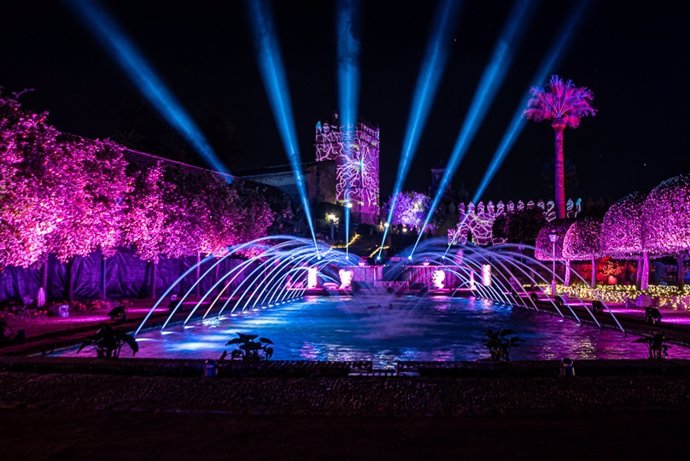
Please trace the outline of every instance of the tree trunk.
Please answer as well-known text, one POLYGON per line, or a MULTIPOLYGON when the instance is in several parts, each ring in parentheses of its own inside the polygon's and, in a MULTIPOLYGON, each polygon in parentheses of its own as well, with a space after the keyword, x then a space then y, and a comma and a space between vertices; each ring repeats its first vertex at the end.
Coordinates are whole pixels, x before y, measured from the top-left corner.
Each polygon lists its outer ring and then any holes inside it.
POLYGON ((103 255, 101 263, 101 300, 107 300, 107 259, 103 255))
POLYGON ((49 260, 49 255, 46 255, 43 266, 42 277, 42 287, 46 296, 47 299, 48 297, 48 282, 49 260))
POLYGON ((647 290, 649 283, 649 254, 645 251, 643 252, 642 267, 642 272, 640 280, 640 290, 647 290))
MULTIPOLYGON (((202 253, 198 252, 197 251, 197 257, 196 274, 196 278, 195 282, 200 280, 200 275, 201 254, 202 253)), ((197 283, 196 288, 196 294, 197 298, 200 298, 201 294, 201 285, 197 283)))
POLYGON ((150 293, 151 299, 156 299, 157 285, 157 269, 158 263, 156 262, 152 262, 151 281, 151 291, 150 293))
POLYGON ((677 256, 677 274, 679 288, 684 286, 685 271, 684 264, 684 256, 682 253, 677 256))
POLYGON ((566 219, 565 191, 564 164, 564 139, 563 137, 565 126, 558 125, 553 127, 555 132, 555 162, 554 167, 555 181, 554 185, 555 189, 555 203, 558 219, 566 219))
POLYGON ((66 293, 67 301, 71 302, 74 298, 74 264, 77 258, 76 256, 66 263, 67 281, 66 293))
POLYGON ((591 261, 591 287, 594 288, 596 287, 596 281, 597 269, 596 258, 592 256, 591 261))
POLYGON ((638 289, 640 289, 641 285, 642 274, 643 268, 643 261, 644 261, 642 256, 639 256, 637 259, 636 273, 635 276, 635 284, 638 289))
POLYGON ((565 269, 564 282, 565 286, 570 286, 571 278, 571 271, 570 260, 566 260, 565 263, 565 269))

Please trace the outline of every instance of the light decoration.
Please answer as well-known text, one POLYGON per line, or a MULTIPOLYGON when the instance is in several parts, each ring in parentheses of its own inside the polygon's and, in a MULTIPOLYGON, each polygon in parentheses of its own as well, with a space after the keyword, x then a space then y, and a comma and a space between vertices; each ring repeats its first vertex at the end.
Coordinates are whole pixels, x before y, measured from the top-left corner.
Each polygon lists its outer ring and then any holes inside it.
POLYGON ((491 272, 491 265, 489 264, 483 264, 482 267, 482 285, 487 286, 491 286, 492 281, 491 272))
POLYGON ((329 248, 336 249, 343 249, 352 245, 356 242, 361 238, 361 234, 355 233, 347 244, 335 245, 334 245, 329 248))
MULTIPOLYGON (((671 286, 651 285, 645 290, 641 290, 633 285, 606 285, 593 288, 584 284, 575 284, 567 286, 559 284, 557 290, 560 294, 565 294, 585 300, 601 299, 604 303, 632 304, 641 295, 647 295, 657 300, 658 306, 675 310, 690 310, 690 286, 686 285, 685 287, 671 286)), ((551 295, 551 287, 547 284, 537 284, 546 294, 551 295)))
POLYGON ((390 247, 386 245, 387 246, 382 246, 378 247, 373 251, 370 253, 368 257, 371 258, 375 255, 381 251, 389 249, 390 247))
POLYGON ((668 255, 674 255, 687 252, 690 248, 690 175, 681 175, 663 181, 651 191, 647 197, 643 206, 643 211, 646 222, 644 240, 652 253, 668 255))
MULTIPOLYGON (((537 208, 541 209, 547 222, 553 221, 556 217, 554 202, 539 200, 535 202, 531 200, 526 203, 521 200, 517 202, 510 201, 506 203, 500 201, 495 204, 491 201, 485 204, 481 201, 476 204, 472 202, 458 204, 458 223, 455 227, 448 230, 448 244, 465 244, 469 240, 478 245, 487 245, 501 243, 493 235, 493 224, 496 218, 513 214, 524 210, 537 208)), ((569 218, 576 218, 582 211, 582 198, 577 200, 567 199, 567 214, 569 218)))
POLYGON ((351 288, 351 283, 353 279, 354 274, 352 270, 340 269, 338 273, 339 277, 341 283, 339 288, 342 290, 351 288))
POLYGON ((361 122, 356 123, 353 129, 349 129, 352 139, 346 139, 346 127, 342 126, 336 114, 332 122, 317 123, 316 128, 315 144, 316 162, 332 160, 336 162, 336 200, 357 211, 370 215, 373 220, 378 211, 379 199, 379 131, 361 122))
MULTIPOLYGON (((601 221, 594 218, 587 218, 575 222, 567 229, 562 246, 562 255, 567 261, 574 260, 591 260, 591 286, 596 286, 596 259, 601 256, 600 247, 601 221)), ((567 284, 570 281, 566 280, 567 284)))
POLYGON ((646 194, 634 192, 620 199, 609 207, 603 219, 601 230, 601 249, 604 254, 617 258, 628 258, 641 255, 644 251, 649 249, 645 240, 645 216, 643 210, 646 194))
POLYGON ((432 283, 435 289, 436 289, 440 290, 444 288, 444 284, 446 276, 444 271, 440 269, 438 269, 433 271, 432 276, 432 283))
POLYGON ((307 280, 307 288, 310 289, 316 288, 318 284, 318 268, 314 267, 309 267, 308 269, 307 280))
POLYGON ((396 206, 392 213, 387 213, 390 217, 390 223, 395 226, 400 225, 404 226, 403 230, 408 229, 419 229, 422 223, 429 206, 430 199, 427 195, 417 192, 400 192, 395 196, 391 196, 386 207, 396 206))
POLYGON ((582 220, 574 222, 568 229, 564 237, 562 254, 565 259, 574 260, 587 260, 601 256, 600 245, 601 221, 594 218, 586 218, 582 220))
POLYGON ((555 260, 563 260, 563 246, 564 238, 572 222, 553 222, 543 227, 539 232, 537 236, 535 248, 535 258, 541 261, 551 261, 553 258, 553 245, 548 235, 555 233, 557 236, 555 247, 555 260))

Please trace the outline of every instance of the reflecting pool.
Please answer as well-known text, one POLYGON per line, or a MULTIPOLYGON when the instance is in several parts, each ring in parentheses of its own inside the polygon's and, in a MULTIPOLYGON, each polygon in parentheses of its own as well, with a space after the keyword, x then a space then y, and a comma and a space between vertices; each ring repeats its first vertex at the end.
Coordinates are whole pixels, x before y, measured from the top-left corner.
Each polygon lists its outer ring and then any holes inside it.
MULTIPOLYGON (((223 351, 232 347, 224 344, 238 333, 256 333, 275 342, 273 359, 288 360, 373 360, 375 367, 389 367, 399 360, 447 361, 456 360, 475 360, 489 357, 484 344, 486 329, 511 329, 524 341, 511 354, 512 360, 557 359, 565 357, 581 359, 647 358, 647 345, 633 342, 637 337, 609 329, 604 329, 543 313, 497 304, 481 299, 436 297, 388 297, 378 295, 370 297, 318 297, 205 322, 172 326, 163 331, 151 330, 136 336, 140 346, 138 358, 218 358, 223 351)), ((690 358, 690 349, 672 344, 668 352, 670 358, 690 358)), ((77 356, 74 349, 56 355, 77 356)), ((81 356, 90 355, 92 351, 82 351, 81 356)), ((126 347, 122 356, 128 356, 126 347)))

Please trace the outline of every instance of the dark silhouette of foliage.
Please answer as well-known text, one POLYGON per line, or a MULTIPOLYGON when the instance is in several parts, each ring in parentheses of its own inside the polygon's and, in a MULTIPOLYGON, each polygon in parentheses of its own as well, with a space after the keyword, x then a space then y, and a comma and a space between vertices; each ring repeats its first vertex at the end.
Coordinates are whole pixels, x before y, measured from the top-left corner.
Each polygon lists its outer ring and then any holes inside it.
POLYGON ((661 360, 668 356, 668 350, 669 346, 666 344, 667 340, 666 336, 662 333, 656 333, 651 336, 645 336, 637 339, 633 342, 640 343, 644 343, 648 346, 649 359, 661 360))
POLYGON ((80 352, 87 347, 94 347, 97 353, 97 358, 108 359, 118 359, 122 348, 126 344, 133 352, 134 356, 139 349, 138 344, 133 336, 121 331, 114 329, 109 325, 105 324, 101 324, 96 334, 90 337, 86 338, 77 351, 80 352))
POLYGON ((514 336, 515 332, 509 329, 493 330, 490 329, 486 331, 487 339, 484 344, 489 350, 492 361, 508 361, 510 360, 509 356, 512 349, 518 346, 518 343, 523 341, 520 337, 514 336))
MULTIPOLYGON (((264 360, 269 360, 273 354, 273 348, 269 346, 274 344, 270 339, 261 337, 255 334, 249 334, 237 333, 238 338, 234 338, 227 342, 226 345, 237 345, 237 349, 231 351, 230 356, 232 360, 241 360, 250 363, 255 363, 264 360)), ((220 359, 223 360, 227 357, 227 351, 224 351, 220 359)))

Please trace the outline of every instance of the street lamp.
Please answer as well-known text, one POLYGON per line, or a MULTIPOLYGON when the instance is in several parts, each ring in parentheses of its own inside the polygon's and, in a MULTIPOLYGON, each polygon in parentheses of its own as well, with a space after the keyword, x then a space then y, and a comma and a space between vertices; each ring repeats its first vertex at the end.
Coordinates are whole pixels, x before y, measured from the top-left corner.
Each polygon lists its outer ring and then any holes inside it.
POLYGON ((551 286, 552 296, 557 296, 556 285, 556 260, 555 256, 556 250, 556 243, 558 236, 553 230, 549 235, 549 239, 552 244, 552 277, 551 286))
POLYGON ((338 224, 339 220, 338 216, 333 213, 327 213, 325 217, 326 221, 331 224, 330 225, 330 236, 332 242, 334 239, 334 226, 338 224))

